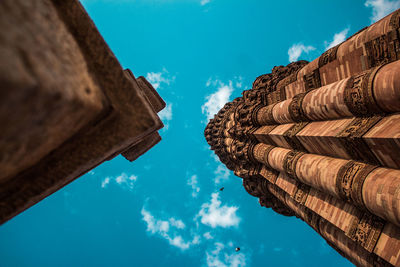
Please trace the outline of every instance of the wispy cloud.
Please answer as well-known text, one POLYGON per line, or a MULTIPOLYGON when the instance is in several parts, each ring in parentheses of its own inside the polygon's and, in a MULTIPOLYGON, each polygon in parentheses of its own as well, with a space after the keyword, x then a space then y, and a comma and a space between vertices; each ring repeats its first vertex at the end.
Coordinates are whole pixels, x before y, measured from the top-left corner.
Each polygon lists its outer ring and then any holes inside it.
POLYGON ((195 198, 197 197, 199 192, 200 192, 200 187, 198 185, 198 179, 197 175, 193 175, 188 179, 187 183, 190 187, 191 185, 192 191, 192 197, 195 198))
POLYGON ((214 172, 215 176, 215 182, 216 184, 220 184, 220 183, 225 181, 229 178, 230 174, 230 170, 223 164, 219 163, 217 168, 214 172))
POLYGON ((172 105, 171 103, 167 103, 165 108, 158 113, 158 115, 164 124, 164 129, 166 129, 166 131, 169 127, 169 121, 171 121, 173 116, 172 105))
POLYGON ((242 88, 242 77, 236 77, 233 81, 229 80, 227 84, 219 80, 218 79, 214 80, 210 78, 206 83, 206 87, 211 87, 216 88, 215 92, 205 97, 206 101, 202 107, 202 113, 207 116, 207 121, 213 117, 230 99, 231 95, 235 88, 242 88))
POLYGON ((385 16, 399 8, 400 8, 400 0, 395 1, 385 0, 368 0, 365 2, 365 6, 368 7, 372 8, 372 11, 371 22, 375 22, 379 20, 385 16))
POLYGON ((207 4, 210 3, 211 0, 201 0, 200 4, 202 5, 202 6, 207 4))
POLYGON ((343 42, 346 38, 349 31, 349 28, 347 28, 338 33, 335 33, 332 41, 328 43, 329 42, 325 41, 325 46, 326 50, 327 50, 343 42))
POLYGON ((163 68, 161 72, 150 72, 146 74, 146 78, 152 85, 156 90, 160 88, 162 89, 166 84, 167 86, 169 85, 175 80, 175 76, 171 76, 166 68, 163 68))
POLYGON ((103 180, 101 184, 101 187, 104 188, 110 183, 110 179, 111 178, 107 177, 104 179, 103 180))
POLYGON ((161 220, 156 218, 147 210, 143 207, 141 211, 143 221, 145 221, 147 225, 147 231, 152 234, 156 234, 160 236, 168 241, 170 245, 177 247, 183 250, 189 249, 192 245, 200 244, 200 237, 196 234, 191 241, 185 241, 183 237, 179 234, 179 230, 185 229, 185 224, 180 220, 176 219, 172 217, 166 220, 161 220))
POLYGON ((289 58, 289 62, 293 62, 297 61, 302 54, 302 53, 306 53, 307 54, 311 51, 315 50, 315 47, 311 46, 305 46, 304 44, 300 43, 296 43, 291 46, 288 51, 289 58))
POLYGON ((210 232, 205 232, 203 235, 204 238, 208 240, 213 239, 214 238, 211 234, 210 232))
POLYGON ((169 221, 171 225, 179 229, 184 229, 186 227, 182 220, 178 220, 174 218, 170 218, 169 221))
POLYGON ((126 173, 122 173, 121 175, 114 177, 107 177, 102 180, 101 185, 102 188, 106 188, 110 183, 113 183, 118 185, 124 189, 129 190, 133 190, 134 188, 134 184, 138 177, 134 175, 127 175, 126 173))
MULTIPOLYGON (((152 85, 156 90, 160 89, 164 89, 167 86, 174 82, 176 77, 171 75, 170 74, 166 68, 163 68, 161 72, 150 72, 146 74, 146 78, 152 85)), ((168 103, 166 100, 166 107, 158 113, 159 117, 163 121, 164 125, 163 129, 167 130, 169 127, 169 121, 171 121, 173 117, 173 111, 172 107, 173 107, 172 103, 168 103)))
POLYGON ((240 218, 236 214, 238 207, 234 206, 220 205, 223 203, 219 199, 219 193, 213 193, 211 196, 211 201, 208 203, 203 203, 199 212, 198 215, 201 219, 201 223, 213 227, 211 228, 220 227, 225 227, 223 228, 234 226, 239 226, 240 218))
POLYGON ((246 266, 246 258, 244 254, 240 252, 236 252, 231 244, 227 246, 219 242, 214 243, 215 247, 212 251, 207 251, 206 254, 207 267, 226 267, 228 266, 233 267, 246 266), (228 252, 226 251, 230 251, 230 253, 228 252))
POLYGON ((211 152, 211 157, 214 159, 217 164, 217 167, 214 172, 215 176, 215 177, 214 181, 216 185, 220 184, 220 183, 225 181, 229 179, 231 171, 223 164, 220 161, 220 160, 216 154, 212 153, 211 152))

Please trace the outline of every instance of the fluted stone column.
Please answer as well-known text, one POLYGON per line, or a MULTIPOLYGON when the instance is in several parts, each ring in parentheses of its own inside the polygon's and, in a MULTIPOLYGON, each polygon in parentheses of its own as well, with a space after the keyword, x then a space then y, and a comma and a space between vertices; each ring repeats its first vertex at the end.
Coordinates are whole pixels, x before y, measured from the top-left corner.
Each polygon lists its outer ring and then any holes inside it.
POLYGON ((261 205, 287 216, 295 215, 311 226, 337 251, 358 266, 400 266, 400 89, 400 9, 369 27, 358 32, 344 42, 330 49, 308 64, 303 61, 273 68, 270 74, 261 75, 254 81, 252 90, 243 91, 242 96, 227 104, 208 125, 205 132, 206 139, 223 163, 238 176, 243 178, 243 184, 248 192, 259 199, 261 205))

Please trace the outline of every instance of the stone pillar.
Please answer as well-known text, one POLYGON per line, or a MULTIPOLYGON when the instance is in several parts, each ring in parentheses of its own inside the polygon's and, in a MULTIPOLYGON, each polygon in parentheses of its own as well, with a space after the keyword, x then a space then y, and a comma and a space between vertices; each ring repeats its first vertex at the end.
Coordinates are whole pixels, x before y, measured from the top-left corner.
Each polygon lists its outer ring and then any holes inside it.
POLYGON ((392 222, 397 225, 400 225, 400 170, 383 168, 358 162, 298 152, 278 147, 274 148, 264 144, 260 143, 256 145, 252 151, 254 159, 263 164, 280 172, 286 173, 292 178, 301 183, 306 184, 320 191, 358 206, 367 209, 378 216, 392 222))
POLYGON ((307 92, 298 94, 287 100, 274 104, 260 108, 255 116, 259 125, 280 124, 284 124, 303 121, 313 121, 337 119, 355 116, 362 116, 384 112, 391 113, 400 111, 400 94, 398 89, 400 86, 400 61, 396 61, 389 64, 371 69, 347 78, 307 92))

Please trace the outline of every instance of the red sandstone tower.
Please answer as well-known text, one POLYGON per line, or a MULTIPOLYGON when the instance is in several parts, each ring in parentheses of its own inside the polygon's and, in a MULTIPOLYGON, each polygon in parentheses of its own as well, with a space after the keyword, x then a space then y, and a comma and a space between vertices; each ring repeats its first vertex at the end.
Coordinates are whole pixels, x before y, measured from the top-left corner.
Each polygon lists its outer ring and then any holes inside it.
POLYGON ((314 228, 335 250, 358 266, 400 266, 400 59, 400 9, 369 27, 365 28, 311 62, 301 61, 274 68, 271 74, 262 75, 255 80, 252 89, 243 92, 242 96, 225 105, 209 123, 204 131, 207 141, 223 163, 243 180, 243 185, 249 194, 259 198, 260 204, 286 216, 296 216, 314 228))
POLYGON ((161 139, 157 131, 164 126, 156 114, 165 107, 165 103, 150 84, 141 76, 137 80, 129 70, 124 71, 78 0, 2 0, 0 4, 0 172, 0 224, 6 221, 59 189, 103 162, 121 154, 131 161, 143 154, 161 139))

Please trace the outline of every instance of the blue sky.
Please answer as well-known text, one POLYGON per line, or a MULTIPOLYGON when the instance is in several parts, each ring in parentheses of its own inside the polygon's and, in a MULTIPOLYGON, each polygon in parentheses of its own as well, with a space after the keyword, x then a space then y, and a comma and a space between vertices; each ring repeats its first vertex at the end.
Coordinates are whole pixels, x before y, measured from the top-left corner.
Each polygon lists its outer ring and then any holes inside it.
POLYGON ((259 75, 270 72, 275 65, 287 65, 291 60, 304 59, 311 61, 332 45, 342 41, 350 35, 400 6, 400 1, 376 0, 297 1, 229 0, 83 0, 83 4, 124 68, 130 68, 136 76, 146 76, 167 103, 167 108, 160 114, 166 126, 161 132, 163 140, 135 162, 131 163, 119 156, 88 173, 0 227, 0 266, 271 266, 352 266, 349 262, 336 253, 308 226, 297 218, 282 216, 259 206, 257 199, 247 194, 241 184, 241 179, 235 176, 216 160, 202 135, 208 118, 226 102, 240 95, 242 90, 251 88, 252 81, 259 75), (224 185, 224 192, 217 190, 224 185), (235 253, 237 245, 242 249, 235 253))

